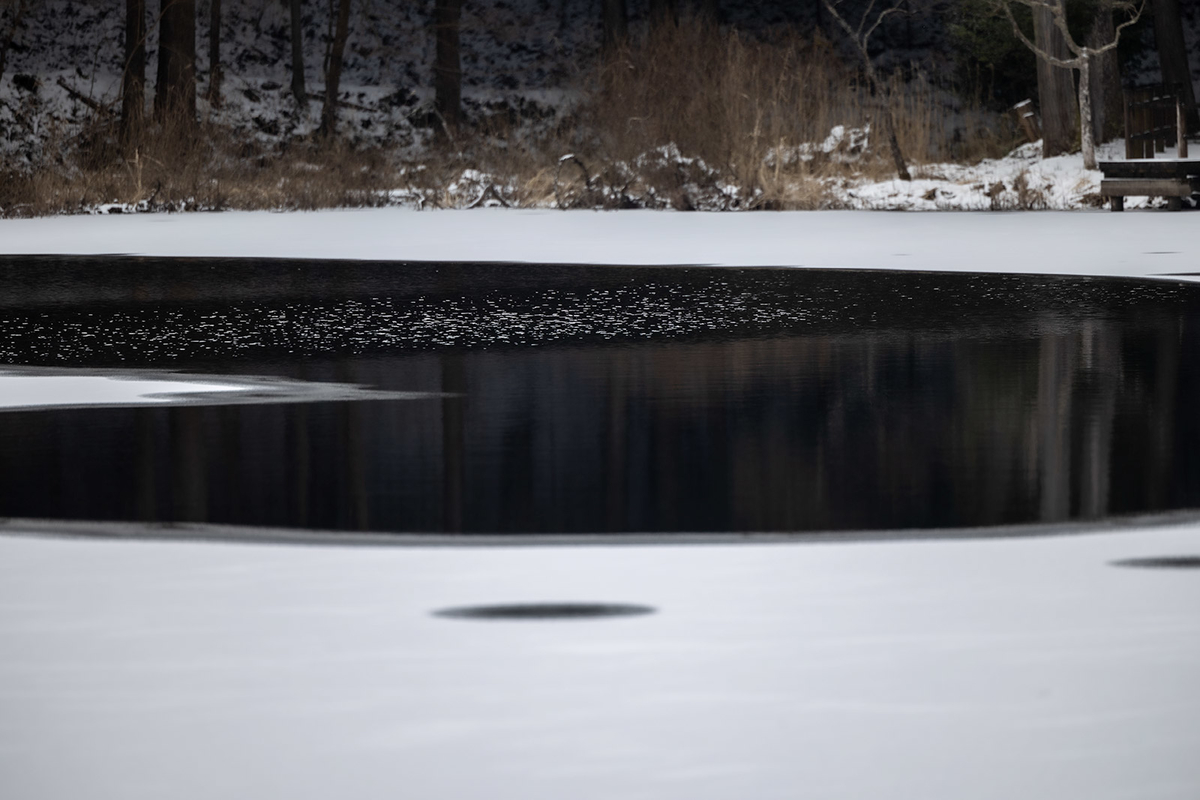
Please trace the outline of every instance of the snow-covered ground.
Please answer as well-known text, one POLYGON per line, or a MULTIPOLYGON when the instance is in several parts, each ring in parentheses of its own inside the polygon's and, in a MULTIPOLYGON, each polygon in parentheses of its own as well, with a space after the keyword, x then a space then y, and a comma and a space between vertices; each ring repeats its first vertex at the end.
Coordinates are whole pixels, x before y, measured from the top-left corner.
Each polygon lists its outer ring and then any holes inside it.
POLYGON ((1200 219, 1188 211, 989 213, 930 214, 839 212, 787 212, 746 214, 633 211, 612 212, 499 209, 422 211, 388 208, 293 213, 233 212, 214 214, 157 214, 0 220, 0 254, 135 254, 161 256, 267 257, 496 262, 836 267, 1113 276, 1157 276, 1200 273, 1200 219))
MULTIPOLYGON (((1043 159, 1040 142, 1019 147, 1004 158, 984 160, 976 164, 931 164, 914 167, 912 181, 830 180, 826 185, 839 204, 854 209, 894 210, 1064 210, 1101 207, 1106 201, 1099 195, 1101 171, 1084 169, 1082 155, 1077 153, 1043 159)), ((1124 160, 1124 140, 1118 140, 1099 146, 1096 153, 1099 160, 1124 160)), ((1130 197, 1126 207, 1131 209, 1166 204, 1160 198, 1130 197)))
MULTIPOLYGON (((0 83, 0 159, 20 168, 60 163, 61 152, 76 147, 96 115, 92 105, 116 109, 122 65, 123 5, 117 0, 41 0, 26 15, 0 83)), ((578 107, 583 76, 593 69, 599 41, 599 14, 588 0, 482 0, 466 6, 462 23, 464 112, 471 121, 498 123, 503 147, 562 124, 578 107)), ((350 142, 381 147, 419 170, 436 126, 431 112, 432 4, 365 0, 352 17, 342 89, 341 135, 350 142)), ((1042 160, 1035 144, 978 164, 928 164, 917 167, 914 182, 870 180, 845 169, 821 180, 824 202, 830 207, 921 210, 1072 209, 1098 206, 1099 172, 1084 170, 1079 155, 1042 160)), ((282 2, 226 3, 222 28, 225 77, 222 105, 211 108, 201 91, 200 116, 270 150, 313 133, 320 103, 297 110, 291 91, 289 15, 282 2)), ((424 177, 371 203, 468 205, 491 186, 507 202, 517 202, 512 175, 482 175, 473 167, 434 189, 424 177)), ((327 4, 305 4, 303 47, 310 93, 322 90, 321 68, 330 36, 327 4)), ((803 3, 724 4, 724 16, 751 30, 767 30, 811 13, 803 3)), ((917 22, 924 45, 898 60, 942 61, 945 34, 939 15, 926 13, 917 22)), ((693 187, 687 202, 705 210, 755 205, 747 196, 732 198, 712 187, 693 187)), ((1160 80, 1152 45, 1126 68, 1125 80, 1144 84, 1160 80)), ((1184 21, 1188 42, 1200 37, 1200 14, 1185 4, 1184 21)), ((151 24, 147 41, 150 85, 154 83, 157 31, 151 24)), ((207 48, 199 46, 197 71, 202 90, 206 89, 209 71, 207 48)), ((647 193, 617 202, 651 207, 672 201, 647 193)), ((800 143, 798 149, 826 149, 845 127, 838 125, 824 142, 800 143)), ((207 3, 200 2, 198 36, 202 46, 207 36, 207 3)), ((645 4, 632 3, 634 29, 644 20, 645 4)), ((1192 47, 1193 74, 1200 80, 1200 48, 1192 47)), ((554 205, 553 193, 543 193, 528 203, 554 205)), ((1147 204, 1146 198, 1132 198, 1130 208, 1147 204)), ((610 164, 611 171, 623 173, 629 165, 610 164)), ((660 161, 653 150, 639 160, 660 161)), ((106 211, 115 206, 99 204, 88 209, 106 211)), ((1120 154, 1120 141, 1105 147, 1120 154)), ((947 97, 949 110, 960 102, 947 97)), ((857 146, 872 148, 869 137, 857 146)), ((693 160, 684 152, 678 162, 693 160)))
POLYGON ((1200 554, 1200 526, 1187 524, 1128 532, 969 541, 599 547, 358 548, 0 537, 0 795, 22 800, 199 800, 217 797, 490 799, 921 798, 925 800, 1052 798, 1192 800, 1200 786, 1200 615, 1200 576, 1196 571, 1113 566, 1124 559, 1200 554), (656 608, 653 615, 605 619, 481 621, 432 616, 451 606, 534 601, 630 602, 656 608))

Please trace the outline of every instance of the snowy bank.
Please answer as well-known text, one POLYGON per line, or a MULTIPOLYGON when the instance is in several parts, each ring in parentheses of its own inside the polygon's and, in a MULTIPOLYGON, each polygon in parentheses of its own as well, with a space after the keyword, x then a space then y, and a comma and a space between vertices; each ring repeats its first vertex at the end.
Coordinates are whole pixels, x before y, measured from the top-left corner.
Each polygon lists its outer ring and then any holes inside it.
POLYGON ((418 211, 390 208, 295 213, 241 212, 169 215, 156 214, 0 220, 0 254, 132 254, 153 256, 260 257, 434 261, 831 267, 1112 276, 1163 276, 1200 272, 1199 220, 1190 212, 1082 212, 913 214, 873 212, 783 212, 747 214, 634 211, 615 212, 481 209, 458 211, 418 211))

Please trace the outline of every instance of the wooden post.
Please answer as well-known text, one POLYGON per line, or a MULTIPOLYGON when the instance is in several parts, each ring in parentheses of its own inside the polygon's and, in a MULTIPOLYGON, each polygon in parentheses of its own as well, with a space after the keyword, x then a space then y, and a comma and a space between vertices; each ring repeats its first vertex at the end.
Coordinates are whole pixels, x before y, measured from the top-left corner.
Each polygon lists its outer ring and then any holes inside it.
POLYGON ((1124 92, 1124 119, 1125 141, 1125 158, 1129 160, 1134 158, 1133 138, 1132 137, 1130 99, 1129 92, 1124 92))
POLYGON ((1167 115, 1161 103, 1155 103, 1152 111, 1153 115, 1154 137, 1154 153, 1161 153, 1165 152, 1166 140, 1166 133, 1168 126, 1166 118, 1167 115))
POLYGON ((1034 143, 1042 138, 1040 128, 1030 99, 1026 99, 1013 106, 1012 110, 1021 129, 1030 143, 1034 143))
POLYGON ((1181 98, 1177 98, 1176 103, 1176 120, 1177 156, 1181 159, 1188 158, 1188 149, 1186 116, 1185 107, 1181 98))

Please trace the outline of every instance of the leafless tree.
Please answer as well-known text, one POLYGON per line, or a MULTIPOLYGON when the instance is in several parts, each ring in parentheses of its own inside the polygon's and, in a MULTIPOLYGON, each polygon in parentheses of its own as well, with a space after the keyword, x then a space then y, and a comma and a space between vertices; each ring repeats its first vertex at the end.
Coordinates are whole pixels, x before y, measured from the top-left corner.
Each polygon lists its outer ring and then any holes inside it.
POLYGON ((666 21, 674 21, 676 17, 676 6, 674 0, 648 0, 648 14, 651 25, 660 24, 666 21))
POLYGON ((462 76, 460 46, 460 27, 462 0, 435 0, 434 12, 435 40, 434 84, 435 92, 435 108, 441 119, 443 134, 452 135, 457 131, 461 114, 461 90, 462 76))
POLYGON ((291 86, 293 95, 299 108, 306 109, 308 100, 305 79, 303 53, 301 0, 290 0, 290 23, 292 70, 292 79, 291 86))
POLYGON ((1153 11, 1156 43, 1164 84, 1177 86, 1181 92, 1184 105, 1190 115, 1195 116, 1197 104, 1188 63, 1188 55, 1184 39, 1180 5, 1179 0, 1153 0, 1153 11))
POLYGON ((135 144, 140 138, 145 107, 146 29, 146 13, 145 0, 126 0, 126 18, 124 48, 124 67, 122 75, 122 107, 120 125, 120 137, 122 145, 128 148, 135 144))
POLYGON ((601 0, 601 13, 602 46, 606 51, 626 40, 628 29, 628 18, 626 0, 601 0))
POLYGON ((0 78, 2 78, 5 72, 8 53, 15 38, 23 17, 32 5, 33 0, 8 0, 0 4, 0 34, 0 78))
MULTIPOLYGON (((1115 48, 1094 58, 1091 73, 1091 84, 1094 134, 1099 143, 1122 134, 1124 103, 1118 54, 1115 48)), ((1102 13, 1097 15, 1087 36, 1086 45, 1094 49, 1111 40, 1115 32, 1113 14, 1102 13)))
POLYGON ((824 6, 830 16, 849 37, 860 57, 870 88, 880 104, 879 120, 897 173, 902 180, 911 181, 911 176, 897 138, 894 119, 887 85, 881 80, 869 54, 868 47, 870 39, 886 18, 902 10, 901 0, 891 0, 891 5, 876 9, 876 0, 871 0, 863 11, 856 25, 852 25, 839 10, 843 0, 823 0, 824 6))
MULTIPOLYGON (((1077 95, 1073 71, 1042 59, 1036 59, 1037 90, 1042 126, 1042 155, 1047 158, 1070 152, 1074 146, 1079 119, 1077 95)), ((1066 0, 1046 0, 1046 7, 1034 10, 1032 14, 1033 40, 1038 49, 1058 59, 1065 59, 1071 56, 1062 34, 1056 26, 1049 7, 1053 5, 1063 6, 1066 0)))
POLYGON ((162 0, 159 21, 159 47, 154 109, 156 116, 161 120, 167 120, 185 127, 194 122, 196 111, 196 85, 195 72, 196 50, 196 15, 195 0, 162 0))
POLYGON ((1096 162, 1091 89, 1091 71, 1093 59, 1116 48, 1121 34, 1124 30, 1138 21, 1145 6, 1145 0, 1136 4, 1127 0, 1103 0, 1097 13, 1106 14, 1118 13, 1123 17, 1121 22, 1114 26, 1111 38, 1095 47, 1078 43, 1068 27, 1065 7, 1057 0, 998 0, 1003 12, 1011 22, 1015 35, 1043 61, 1055 66, 1079 70, 1078 100, 1081 149, 1085 168, 1096 169, 1096 162), (1048 13, 1073 57, 1069 58, 1059 57, 1039 47, 1020 26, 1013 12, 1014 4, 1026 6, 1036 13, 1048 13))
POLYGON ((345 45, 347 40, 350 10, 350 0, 338 0, 336 27, 328 64, 328 70, 326 76, 325 95, 319 134, 324 137, 332 136, 336 131, 338 98, 345 45))
POLYGON ((210 0, 209 60, 210 64, 209 82, 207 96, 210 103, 214 107, 219 107, 221 103, 221 94, 222 72, 220 53, 220 41, 222 10, 222 0, 210 0))

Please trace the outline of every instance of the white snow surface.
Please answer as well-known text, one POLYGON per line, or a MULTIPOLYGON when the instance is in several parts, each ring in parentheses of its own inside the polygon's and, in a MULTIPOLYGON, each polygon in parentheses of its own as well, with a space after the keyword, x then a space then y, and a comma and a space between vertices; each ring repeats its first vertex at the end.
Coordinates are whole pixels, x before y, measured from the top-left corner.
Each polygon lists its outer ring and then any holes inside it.
POLYGON ((1040 538, 919 542, 593 547, 361 548, 0 537, 0 795, 17 800, 153 800, 378 798, 554 800, 788 798, 920 798, 927 800, 1054 798, 1191 800, 1200 786, 1200 614, 1200 583, 1196 571, 1115 567, 1114 559, 1200 553, 1200 527, 1177 527, 1040 538), (567 621, 474 621, 431 616, 447 606, 534 601, 603 601, 647 604, 658 611, 651 616, 567 621))
POLYGON ((1113 276, 1157 276, 1200 272, 1200 217, 1195 212, 1131 211, 921 214, 853 211, 730 213, 638 211, 609 212, 500 209, 417 211, 399 207, 294 213, 244 212, 63 217, 0 220, 0 254, 133 254, 159 256, 268 257, 438 261, 830 267, 1113 276))
MULTIPOLYGON (((1037 538, 838 543, 471 547, 345 547, 0 537, 0 797, 24 800, 195 800, 217 797, 580 800, 778 798, 1089 798, 1194 798, 1200 783, 1200 581, 1195 570, 1115 568, 1114 559, 1200 554, 1200 524, 1037 538), (651 616, 567 621, 474 621, 430 616, 447 606, 538 601, 636 603, 656 608, 651 616)), ((1200 270, 1200 229, 1192 212, 962 213, 936 215, 850 212, 732 214, 478 210, 420 212, 395 208, 298 214, 240 213, 0 220, 0 254, 94 253, 580 263, 775 265, 1152 276, 1200 270)))
POLYGON ((147 405, 170 404, 180 395, 245 391, 245 385, 239 385, 199 382, 145 380, 99 375, 52 375, 6 374, 0 371, 0 410, 63 406, 82 406, 147 405))

